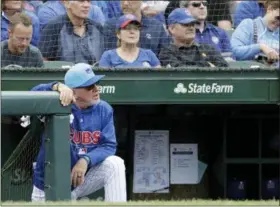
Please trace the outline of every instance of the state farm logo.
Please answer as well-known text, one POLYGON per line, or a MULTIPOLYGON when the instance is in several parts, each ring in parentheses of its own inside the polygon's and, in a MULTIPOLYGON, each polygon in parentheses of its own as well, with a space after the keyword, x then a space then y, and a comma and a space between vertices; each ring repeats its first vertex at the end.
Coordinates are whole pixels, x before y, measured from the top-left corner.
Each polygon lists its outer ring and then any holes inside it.
POLYGON ((184 95, 187 91, 187 90, 184 85, 183 83, 178 83, 176 88, 174 88, 174 92, 177 94, 183 93, 184 95))
POLYGON ((178 83, 176 87, 174 89, 174 93, 179 94, 187 94, 185 93, 192 94, 229 94, 233 93, 234 89, 234 87, 233 85, 229 85, 214 83, 206 84, 208 83, 197 84, 199 83, 190 83, 186 86, 182 83, 178 83))

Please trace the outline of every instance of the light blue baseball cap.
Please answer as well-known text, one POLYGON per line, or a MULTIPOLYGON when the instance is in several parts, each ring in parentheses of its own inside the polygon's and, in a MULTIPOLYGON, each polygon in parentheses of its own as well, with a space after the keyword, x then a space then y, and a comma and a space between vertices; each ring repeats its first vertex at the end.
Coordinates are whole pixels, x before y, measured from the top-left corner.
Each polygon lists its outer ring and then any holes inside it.
POLYGON ((78 63, 71 67, 66 73, 64 79, 65 84, 69 87, 72 88, 79 88, 86 87, 92 85, 96 83, 104 77, 106 75, 95 75, 90 65, 85 63, 78 63))

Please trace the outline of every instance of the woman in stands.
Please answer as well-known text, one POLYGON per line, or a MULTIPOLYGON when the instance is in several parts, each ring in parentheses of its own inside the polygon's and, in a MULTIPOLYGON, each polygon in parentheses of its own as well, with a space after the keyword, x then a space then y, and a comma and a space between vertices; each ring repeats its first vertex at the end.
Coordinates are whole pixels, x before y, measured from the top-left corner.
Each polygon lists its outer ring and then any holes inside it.
POLYGON ((280 17, 279 12, 280 6, 280 2, 277 0, 266 0, 266 7, 267 9, 264 17, 258 17, 255 19, 244 19, 238 26, 234 32, 232 36, 231 42, 233 53, 237 60, 253 60, 257 58, 262 58, 266 59, 268 64, 279 63, 279 35, 280 17))
POLYGON ((1 41, 6 40, 7 40, 9 36, 8 33, 9 23, 10 23, 9 19, 17 13, 22 12, 23 12, 29 16, 32 22, 33 27, 33 31, 31 43, 32 45, 37 46, 38 44, 40 32, 40 26, 38 17, 32 12, 28 11, 24 9, 24 1, 6 0, 2 0, 1 3, 2 16, 1 17, 1 41))
POLYGON ((101 58, 99 63, 99 67, 106 68, 160 68, 160 62, 156 56, 151 50, 140 48, 137 46, 139 42, 140 38, 140 34, 141 24, 134 15, 130 15, 125 15, 121 16, 116 26, 117 32, 118 44, 116 49, 109 50, 104 52, 101 58))

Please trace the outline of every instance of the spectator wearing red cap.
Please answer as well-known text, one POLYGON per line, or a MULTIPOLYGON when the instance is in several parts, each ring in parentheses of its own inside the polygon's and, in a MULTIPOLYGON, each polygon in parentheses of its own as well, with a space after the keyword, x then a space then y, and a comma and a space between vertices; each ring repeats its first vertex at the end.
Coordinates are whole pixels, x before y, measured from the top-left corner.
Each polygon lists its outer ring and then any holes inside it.
MULTIPOLYGON (((138 0, 132 0, 128 1, 121 1, 122 15, 131 14, 135 15, 142 25, 142 29, 140 33, 140 39, 139 43, 141 48, 150 49, 157 55, 162 47, 168 46, 170 42, 170 38, 167 33, 162 23, 152 17, 148 17, 142 14, 141 5, 142 7, 142 1, 138 0)), ((117 39, 115 33, 115 26, 119 18, 115 17, 105 22, 104 27, 104 46, 105 50, 109 50, 115 48, 117 44, 117 39)))
POLYGON ((127 14, 120 17, 116 25, 117 35, 118 40, 117 47, 119 48, 106 51, 102 56, 100 61, 99 66, 107 68, 114 67, 119 68, 123 67, 130 68, 134 67, 141 68, 149 68, 160 67, 160 62, 156 56, 151 50, 147 49, 140 48, 137 46, 139 42, 140 36, 141 24, 138 20, 137 17, 131 14, 127 14))

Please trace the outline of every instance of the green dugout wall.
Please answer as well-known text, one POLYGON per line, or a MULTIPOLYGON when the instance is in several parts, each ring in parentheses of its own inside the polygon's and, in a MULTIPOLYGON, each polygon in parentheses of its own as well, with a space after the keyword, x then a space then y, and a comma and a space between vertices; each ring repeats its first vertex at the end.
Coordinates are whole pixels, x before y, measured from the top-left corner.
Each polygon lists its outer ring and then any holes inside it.
MULTIPOLYGON (((127 167, 128 187, 128 194, 130 199, 145 199, 162 198, 166 199, 177 198, 225 198, 230 196, 230 188, 234 180, 245 182, 246 198, 251 199, 266 198, 264 189, 266 185, 265 181, 279 178, 279 139, 277 139, 279 132, 279 72, 268 69, 246 69, 247 66, 234 69, 201 70, 197 69, 184 69, 153 71, 121 70, 97 70, 96 74, 105 74, 106 78, 102 81, 100 90, 103 99, 113 105, 115 111, 116 127, 119 144, 118 154, 125 159, 127 167), (196 185, 171 185, 169 194, 132 194, 133 162, 134 130, 147 130, 170 130, 170 142, 179 143, 198 143, 199 151, 199 160, 207 164, 207 169, 200 184, 196 185)), ((47 69, 41 70, 35 69, 11 70, 2 69, 2 91, 25 91, 37 84, 56 80, 63 81, 63 77, 66 70, 60 69, 47 69)), ((2 200, 17 199, 29 199, 31 190, 31 179, 18 169, 13 169, 8 175, 2 188, 2 200)), ((25 133, 24 129, 15 125, 7 124, 4 133, 2 123, 2 163, 4 163, 25 133), (15 133, 15 126, 19 130, 15 133)))

